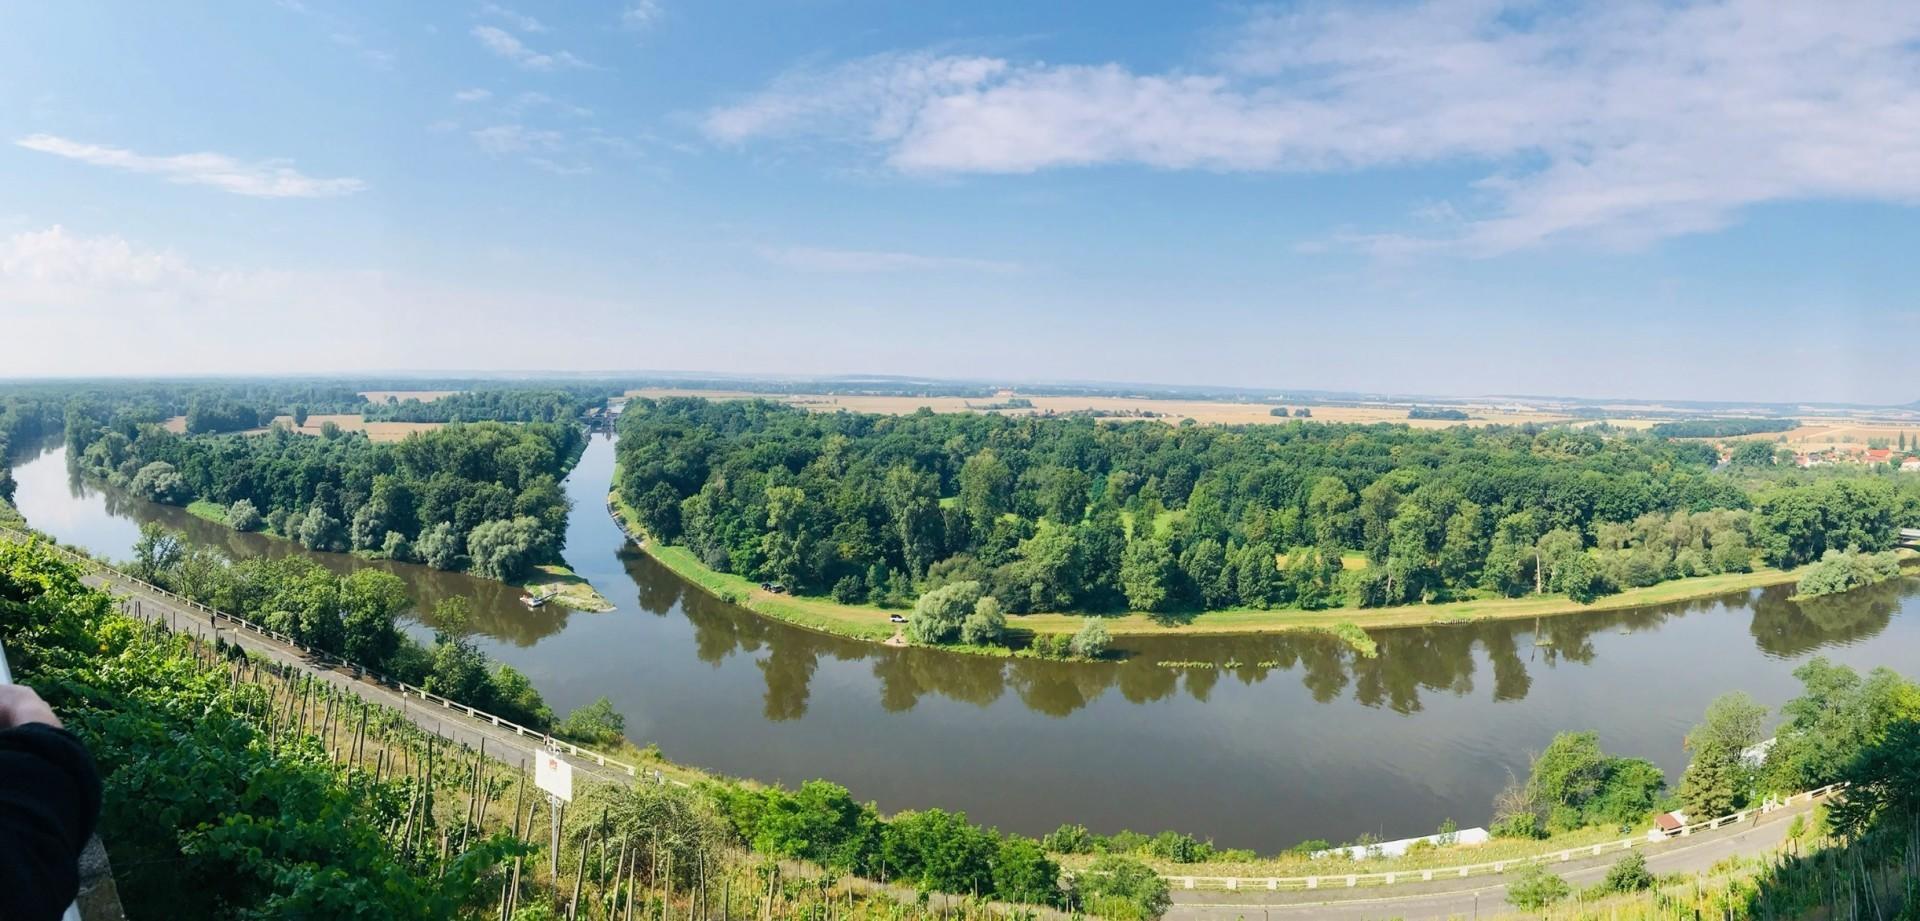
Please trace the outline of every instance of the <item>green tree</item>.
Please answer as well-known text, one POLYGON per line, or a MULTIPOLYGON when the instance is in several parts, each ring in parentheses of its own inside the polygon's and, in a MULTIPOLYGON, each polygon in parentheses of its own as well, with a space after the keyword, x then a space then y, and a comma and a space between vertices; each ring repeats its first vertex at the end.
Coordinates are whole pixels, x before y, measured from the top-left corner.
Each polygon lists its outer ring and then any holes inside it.
POLYGON ((177 564, 184 554, 185 548, 179 534, 168 529, 156 522, 147 522, 140 525, 138 538, 133 547, 133 559, 129 568, 129 573, 144 581, 158 584, 166 578, 166 574, 177 564))
POLYGON ((1098 659, 1105 655, 1110 645, 1109 633, 1102 620, 1094 617, 1085 618, 1082 626, 1072 637, 1069 648, 1074 656, 1086 659, 1098 659))
POLYGON ((258 510, 250 500, 240 498, 230 505, 227 512, 227 525, 238 531, 257 531, 263 526, 263 520, 258 510))
POLYGON ((551 537, 536 519, 530 516, 520 516, 509 520, 488 521, 474 528, 467 538, 466 545, 473 572, 483 577, 504 581, 517 579, 548 550, 551 537))
POLYGON ((970 645, 994 645, 1002 641, 1006 628, 1006 618, 997 599, 992 596, 983 596, 977 600, 973 611, 965 617, 960 628, 961 642, 970 645))
POLYGON ((151 501, 174 505, 184 504, 192 498, 192 494, 186 482, 173 465, 165 461, 154 461, 141 467, 132 479, 129 488, 134 494, 151 501))
POLYGON ((1128 605, 1135 610, 1149 612, 1165 611, 1172 598, 1171 579, 1175 561, 1166 542, 1150 537, 1137 537, 1128 541, 1122 557, 1120 580, 1128 605))
POLYGON ((404 582, 399 577, 381 570, 359 569, 341 579, 339 585, 339 603, 342 609, 343 653, 349 661, 381 669, 398 648, 401 637, 395 626, 396 616, 410 605, 404 582))
POLYGON ((1098 859, 1074 878, 1074 900, 1078 907, 1092 915, 1123 921, 1152 921, 1163 916, 1171 905, 1169 886, 1152 868, 1134 859, 1109 854, 1098 859))
POLYGON ((424 530, 415 544, 414 551, 424 563, 434 568, 444 570, 455 570, 461 568, 465 556, 463 535, 457 533, 450 522, 441 522, 424 530))
POLYGON ((588 705, 575 709, 555 727, 555 734, 578 743, 590 745, 615 746, 625 739, 625 717, 615 709, 610 699, 603 695, 588 705))
POLYGON ((1758 742, 1766 710, 1743 692, 1729 692, 1710 702, 1703 719, 1685 738, 1693 759, 1681 778, 1679 794, 1693 820, 1704 820, 1730 813, 1744 804, 1752 788, 1752 771, 1742 757, 1744 750, 1758 742))
POLYGON ((982 584, 977 581, 963 581, 935 588, 920 597, 908 619, 907 634, 913 641, 929 644, 949 643, 959 635, 964 621, 975 611, 982 594, 982 584))

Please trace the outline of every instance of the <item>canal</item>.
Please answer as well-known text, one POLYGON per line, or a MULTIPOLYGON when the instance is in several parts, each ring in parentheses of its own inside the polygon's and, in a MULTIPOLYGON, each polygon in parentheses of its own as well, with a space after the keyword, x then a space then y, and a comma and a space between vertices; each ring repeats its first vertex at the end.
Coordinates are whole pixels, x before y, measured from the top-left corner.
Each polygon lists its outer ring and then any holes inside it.
MULTIPOLYGON (((514 589, 457 573, 309 551, 263 535, 237 533, 187 514, 74 481, 57 444, 19 462, 16 504, 33 526, 109 559, 127 558, 141 521, 158 521, 236 556, 304 553, 339 571, 373 565, 402 575, 420 608, 453 594, 470 598, 485 651, 527 673, 559 714, 605 694, 626 716, 629 736, 683 763, 725 774, 791 784, 824 776, 891 811, 941 806, 1009 831, 1039 834, 1070 820, 1100 831, 1178 829, 1229 846, 1274 851, 1308 838, 1400 837, 1430 832, 1448 817, 1465 826, 1486 824, 1493 795, 1560 729, 1596 729, 1609 752, 1651 758, 1675 777, 1686 761, 1681 738, 1715 694, 1741 688, 1773 708, 1798 692, 1791 670, 1817 654, 1863 669, 1920 663, 1920 581, 1909 578, 1803 607, 1782 587, 1698 602, 1530 621, 1377 631, 1378 658, 1362 660, 1338 642, 1313 636, 1123 640, 1124 661, 1093 664, 979 658, 847 641, 772 622, 705 596, 627 545, 603 509, 613 464, 612 437, 597 434, 564 486, 574 503, 565 560, 618 607, 602 614, 525 609, 514 589), (1233 667, 1162 667, 1159 662, 1203 662, 1233 667)), ((427 638, 431 625, 415 621, 408 630, 427 638)))

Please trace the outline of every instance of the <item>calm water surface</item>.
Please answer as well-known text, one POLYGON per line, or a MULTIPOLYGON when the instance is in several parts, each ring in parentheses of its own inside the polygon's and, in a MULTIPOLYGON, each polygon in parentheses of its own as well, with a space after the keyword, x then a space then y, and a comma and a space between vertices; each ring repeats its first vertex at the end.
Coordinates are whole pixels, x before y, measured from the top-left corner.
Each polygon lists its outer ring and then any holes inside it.
POLYGON ((422 607, 453 593, 471 598, 486 652, 526 672, 559 713, 606 694, 627 717, 629 735, 676 760, 723 773, 791 784, 826 776, 888 810, 942 806, 1012 831, 1039 834, 1070 820, 1104 831, 1177 828, 1227 845, 1275 850, 1312 837, 1346 841, 1365 831, 1391 838, 1431 832, 1444 818, 1484 825, 1494 793, 1561 729, 1596 729, 1608 751, 1651 758, 1675 776, 1685 763, 1681 737, 1715 694, 1742 688, 1773 708, 1796 693, 1791 669, 1817 654, 1864 669, 1885 664, 1912 673, 1920 660, 1919 581, 1908 579, 1809 606, 1788 601, 1785 587, 1692 603, 1524 622, 1378 631, 1379 658, 1359 660, 1339 643, 1314 637, 1137 639, 1123 644, 1126 661, 1091 665, 991 659, 874 646, 787 627, 715 601, 629 547, 603 510, 613 462, 612 439, 597 434, 565 486, 574 503, 564 557, 619 608, 604 614, 525 609, 510 588, 458 574, 308 551, 258 534, 238 534, 183 512, 74 482, 57 445, 16 467, 17 505, 35 527, 108 558, 126 558, 142 521, 157 520, 237 556, 305 553, 337 571, 374 565, 401 575, 422 607), (1160 661, 1244 662, 1234 669, 1163 668, 1160 661))

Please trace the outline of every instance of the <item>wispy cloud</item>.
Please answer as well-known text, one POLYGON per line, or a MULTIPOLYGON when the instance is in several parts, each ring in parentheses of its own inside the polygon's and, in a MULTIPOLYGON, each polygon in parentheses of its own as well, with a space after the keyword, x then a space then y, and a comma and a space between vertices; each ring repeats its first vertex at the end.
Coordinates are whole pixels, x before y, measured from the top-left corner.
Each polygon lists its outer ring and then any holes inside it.
POLYGON ((509 32, 494 26, 481 25, 473 28, 470 33, 488 51, 524 69, 536 71, 549 71, 560 68, 583 68, 587 66, 586 62, 569 52, 562 50, 546 53, 535 51, 509 32))
POLYGON ((1130 164, 1170 170, 1333 172, 1465 163, 1482 165, 1485 176, 1449 204, 1463 218, 1448 229, 1426 228, 1445 242, 1490 254, 1567 238, 1626 244, 1725 227, 1749 204, 1810 199, 1920 200, 1920 6, 1903 0, 1847 0, 1825 5, 1647 0, 1548 7, 1516 0, 1428 0, 1419 3, 1353 6, 1328 2, 1255 12, 1203 70, 1142 73, 1117 64, 1058 64, 932 54, 889 54, 782 76, 761 92, 706 114, 705 133, 725 143, 805 136, 830 138, 872 151, 886 165, 907 173, 1021 173, 1075 166, 1130 164))
POLYGON ((481 8, 481 13, 508 23, 523 32, 536 33, 544 33, 549 30, 541 21, 534 17, 494 3, 484 3, 481 8))
POLYGON ((652 27, 659 19, 663 11, 655 0, 632 0, 621 13, 620 20, 622 26, 631 30, 642 30, 652 27))
POLYGON ((492 97, 491 91, 483 88, 471 88, 458 91, 453 94, 453 99, 457 102, 466 103, 484 102, 492 97))
POLYGON ((893 251, 836 249, 800 246, 766 247, 756 247, 757 254, 770 263, 800 271, 830 273, 856 273, 860 274, 917 271, 947 271, 954 270, 1005 274, 1020 271, 1020 265, 1016 262, 960 257, 935 256, 893 251))
POLYGON ((530 128, 517 122, 489 126, 471 131, 470 136, 481 149, 490 154, 501 155, 522 153, 530 151, 556 151, 562 146, 562 135, 554 131, 530 128))
POLYGON ((240 195, 268 198, 318 198, 352 194, 366 189, 366 183, 358 178, 315 178, 298 172, 286 160, 271 160, 248 163, 223 154, 204 152, 155 157, 120 148, 79 142, 47 134, 35 134, 15 141, 18 146, 94 165, 162 177, 174 183, 209 186, 240 195))
POLYGON ((340 47, 353 51, 375 69, 384 70, 391 68, 396 57, 389 52, 369 44, 355 31, 335 16, 317 11, 299 0, 275 0, 276 4, 287 11, 312 19, 325 30, 329 40, 340 47))

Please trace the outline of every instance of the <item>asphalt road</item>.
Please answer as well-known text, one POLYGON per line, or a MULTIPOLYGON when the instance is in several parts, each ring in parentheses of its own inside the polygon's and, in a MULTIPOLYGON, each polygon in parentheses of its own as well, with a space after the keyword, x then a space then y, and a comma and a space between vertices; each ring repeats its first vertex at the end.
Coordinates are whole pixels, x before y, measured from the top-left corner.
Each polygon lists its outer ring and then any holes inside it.
MULTIPOLYGON (((1515 910, 1504 901, 1507 876, 1460 879, 1452 885, 1440 882, 1352 890, 1352 897, 1328 899, 1323 892, 1231 892, 1175 890, 1170 919, 1218 921, 1263 921, 1306 918, 1350 921, 1442 919, 1492 917, 1515 910)), ((1646 855, 1649 869, 1658 874, 1700 872, 1730 857, 1758 855, 1775 850, 1784 842, 1793 817, 1811 811, 1813 804, 1803 802, 1768 814, 1761 820, 1697 833, 1640 849, 1646 855)), ((1552 866, 1556 873, 1578 888, 1598 882, 1623 852, 1613 851, 1552 866)))

